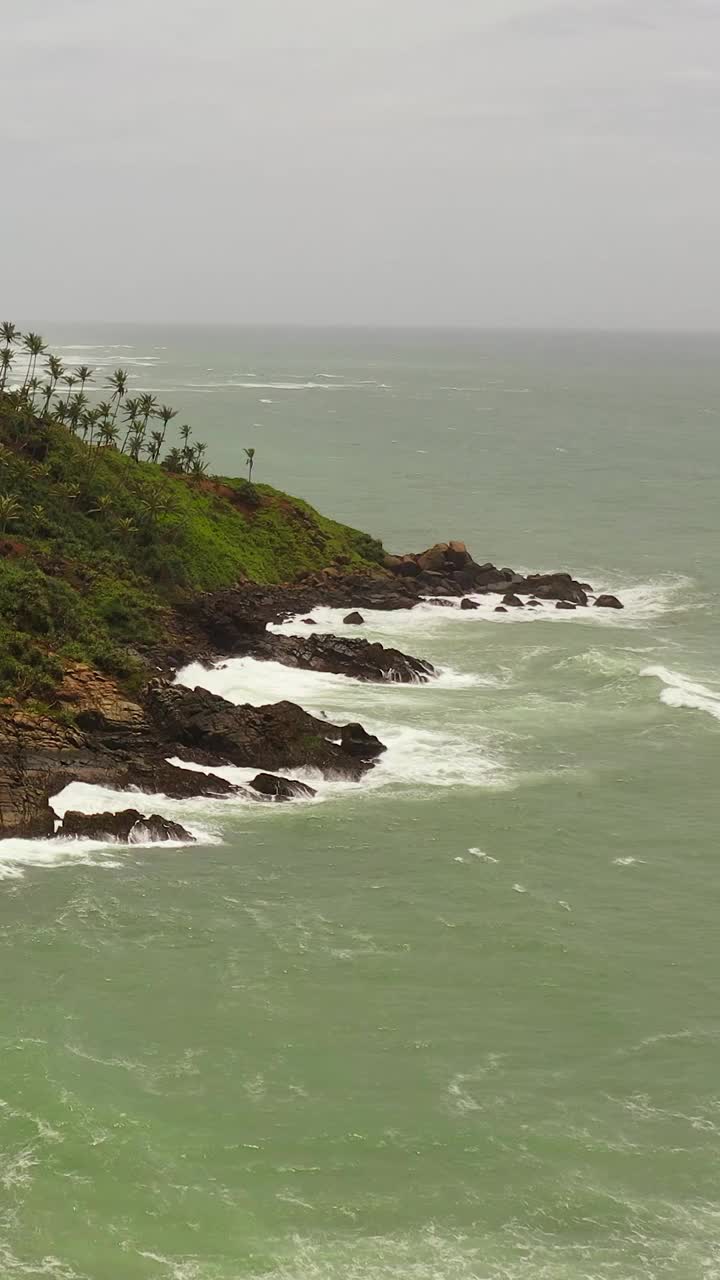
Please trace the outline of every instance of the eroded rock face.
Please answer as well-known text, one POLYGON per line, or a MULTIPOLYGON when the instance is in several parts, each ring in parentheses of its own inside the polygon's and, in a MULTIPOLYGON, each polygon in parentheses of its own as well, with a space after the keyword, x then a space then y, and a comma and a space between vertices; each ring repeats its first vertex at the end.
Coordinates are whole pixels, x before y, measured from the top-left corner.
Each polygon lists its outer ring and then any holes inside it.
POLYGON ((64 709, 72 712, 80 729, 125 729, 139 726, 143 720, 142 708, 122 695, 115 681, 90 667, 77 663, 67 669, 62 682, 55 693, 55 701, 64 709))
POLYGON ((175 743, 179 743, 192 755, 195 748, 206 752, 218 761, 244 767, 258 766, 268 772, 305 766, 317 768, 326 776, 357 777, 371 767, 378 752, 385 748, 368 734, 364 749, 360 749, 360 735, 347 735, 346 729, 310 715, 295 704, 285 701, 265 706, 236 706, 202 688, 188 689, 156 679, 148 687, 146 701, 149 716, 159 733, 175 743))
POLYGON ((311 787, 294 779, 290 779, 267 773, 260 773, 248 784, 252 789, 260 794, 281 802, 297 799, 308 799, 313 797, 318 793, 311 787))
POLYGON ((69 810, 65 815, 59 834, 66 837, 115 841, 119 843, 138 843, 148 841, 171 841, 194 842, 194 837, 182 826, 156 814, 146 817, 135 809, 127 809, 115 813, 87 814, 69 810))

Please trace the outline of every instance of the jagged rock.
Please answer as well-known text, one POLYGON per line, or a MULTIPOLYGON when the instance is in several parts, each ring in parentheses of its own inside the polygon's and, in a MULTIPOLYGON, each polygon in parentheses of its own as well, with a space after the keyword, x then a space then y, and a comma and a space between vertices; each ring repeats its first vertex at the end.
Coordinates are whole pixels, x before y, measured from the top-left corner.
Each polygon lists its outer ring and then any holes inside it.
POLYGON ((602 594, 594 601, 594 607, 618 609, 625 608, 618 598, 610 594, 602 594))
POLYGON ((114 813, 86 814, 75 811, 66 812, 59 834, 66 837, 116 841, 120 843, 133 843, 149 841, 173 841, 194 842, 195 838, 180 825, 156 814, 146 817, 133 808, 114 813))
POLYGON ((515 608, 524 608, 524 603, 518 596, 512 593, 508 593, 503 596, 503 604, 515 608))
POLYGON ((385 751, 387 747, 374 735, 369 734, 360 723, 351 723, 342 727, 341 734, 341 748, 363 761, 372 760, 385 751))
POLYGON ((278 662, 296 668, 341 674, 364 681, 379 681, 390 679, 401 682, 423 682, 435 676, 435 670, 429 662, 407 655, 396 649, 358 637, 340 637, 330 634, 292 635, 280 635, 269 632, 252 645, 250 652, 254 657, 278 662))
POLYGON ((357 611, 353 611, 345 616, 342 622, 347 625, 363 625, 365 620, 362 615, 357 611))
POLYGON ((278 801, 289 801, 299 798, 313 798, 317 793, 313 788, 294 779, 290 779, 267 773, 260 773, 248 784, 254 791, 278 801))
POLYGON ((555 608, 559 610, 575 610, 577 606, 573 603, 569 601, 565 600, 558 600, 555 605, 555 608))
POLYGON ((392 555, 387 555, 384 560, 384 566, 393 573, 403 577, 416 577, 420 571, 420 567, 415 558, 409 555, 398 556, 392 555))
POLYGON ((147 713, 158 734, 194 755, 198 748, 220 762, 245 767, 257 767, 267 772, 300 767, 316 767, 326 776, 358 777, 370 767, 383 746, 358 726, 338 726, 310 715, 295 704, 285 701, 265 706, 236 706, 202 688, 189 689, 156 679, 148 687, 146 694, 147 713), (360 735, 364 735, 365 749, 359 749, 360 735))
POLYGON ((587 605, 587 595, 584 589, 573 579, 569 573, 557 572, 557 573, 529 575, 524 581, 524 589, 539 599, 548 599, 563 600, 582 606, 587 605))
POLYGON ((183 799, 203 797, 214 798, 225 798, 241 793, 242 789, 218 775, 179 767, 168 763, 164 760, 140 760, 133 762, 109 784, 119 790, 135 789, 146 794, 162 795, 172 799, 183 799))
POLYGON ((90 770, 97 763, 82 732, 75 727, 62 724, 45 715, 39 715, 17 708, 12 708, 0 716, 0 837, 24 837, 31 838, 53 836, 55 816, 49 802, 51 796, 61 789, 83 767, 90 770))
POLYGON ((460 609, 465 611, 476 610, 480 607, 478 604, 470 599, 466 597, 461 600, 460 609))

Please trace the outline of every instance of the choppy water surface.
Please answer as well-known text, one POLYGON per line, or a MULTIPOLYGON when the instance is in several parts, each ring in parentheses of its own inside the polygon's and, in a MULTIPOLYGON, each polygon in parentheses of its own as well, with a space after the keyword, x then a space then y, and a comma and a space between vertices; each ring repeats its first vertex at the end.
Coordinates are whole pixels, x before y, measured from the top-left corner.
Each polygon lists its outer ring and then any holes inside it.
MULTIPOLYGON (((566 567, 625 598, 625 612, 465 613, 425 605, 409 614, 367 614, 363 633, 432 660, 442 673, 430 686, 377 686, 245 660, 181 673, 239 703, 291 698, 317 714, 360 720, 389 745, 379 767, 359 786, 318 781, 317 800, 285 807, 147 798, 200 836, 193 848, 18 842, 0 844, 3 1068, 0 1090, 0 1274, 76 1280, 618 1280, 720 1277, 717 793, 720 705, 717 506, 719 379, 710 340, 326 335, 127 331, 50 334, 67 359, 129 365, 137 386, 151 386, 197 424, 219 470, 238 472, 243 445, 256 444, 260 474, 406 550, 451 535, 465 537, 478 558, 529 568, 566 567)), ((57 802, 90 810, 117 805, 116 795, 74 785, 57 802)), ((319 628, 339 627, 339 614, 316 610, 319 628)))

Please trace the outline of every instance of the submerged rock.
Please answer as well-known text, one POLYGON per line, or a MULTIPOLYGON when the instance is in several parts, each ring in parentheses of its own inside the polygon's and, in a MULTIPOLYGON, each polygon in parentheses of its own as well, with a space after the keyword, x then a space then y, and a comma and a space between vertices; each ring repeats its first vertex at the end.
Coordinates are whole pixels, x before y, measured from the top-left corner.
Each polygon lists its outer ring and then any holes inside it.
POLYGON ((465 611, 476 610, 480 607, 478 604, 470 599, 466 597, 461 600, 460 609, 465 611))
POLYGON ((524 608, 524 603, 518 596, 512 593, 508 593, 503 596, 503 604, 515 608, 524 608))
POLYGON ((508 609, 503 605, 499 605, 495 607, 494 612, 503 613, 507 613, 508 609))
POLYGON ((133 808, 114 813, 86 814, 69 810, 65 815, 59 834, 65 837, 115 841, 119 843, 128 843, 148 841, 171 841, 194 842, 195 838, 182 826, 156 814, 146 817, 133 808))
POLYGON ((555 605, 555 608, 559 610, 568 610, 575 611, 577 606, 573 603, 569 601, 563 600, 558 600, 555 605))
POLYGON ((343 623, 347 625, 363 625, 365 620, 362 615, 357 611, 353 611, 343 618, 343 623))
POLYGON ((267 773, 260 773, 248 784, 254 791, 278 801, 289 801, 300 798, 313 798, 317 793, 313 788, 297 780, 290 779, 267 773))
POLYGON ((594 601, 594 607, 604 608, 621 609, 625 607, 616 596, 609 594, 602 594, 594 601))

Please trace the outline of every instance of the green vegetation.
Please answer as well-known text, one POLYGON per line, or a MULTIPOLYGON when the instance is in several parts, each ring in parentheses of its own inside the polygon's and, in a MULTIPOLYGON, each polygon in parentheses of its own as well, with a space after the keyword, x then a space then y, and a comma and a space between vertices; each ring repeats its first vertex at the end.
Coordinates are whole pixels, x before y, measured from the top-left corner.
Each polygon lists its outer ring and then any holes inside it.
POLYGON ((368 536, 321 516, 307 504, 262 484, 207 475, 204 443, 191 443, 192 429, 184 423, 179 440, 159 461, 175 411, 148 395, 128 396, 128 375, 119 368, 110 377, 105 398, 91 404, 87 390, 93 371, 83 365, 68 373, 37 334, 22 335, 7 322, 0 327, 0 463, 0 696, 46 699, 61 676, 64 659, 87 661, 132 685, 141 672, 140 650, 167 637, 174 607, 191 593, 231 585, 242 577, 269 583, 289 580, 302 571, 322 568, 339 557, 346 566, 365 567, 380 560, 383 547, 368 536), (44 360, 45 383, 38 378, 38 361, 44 360))

